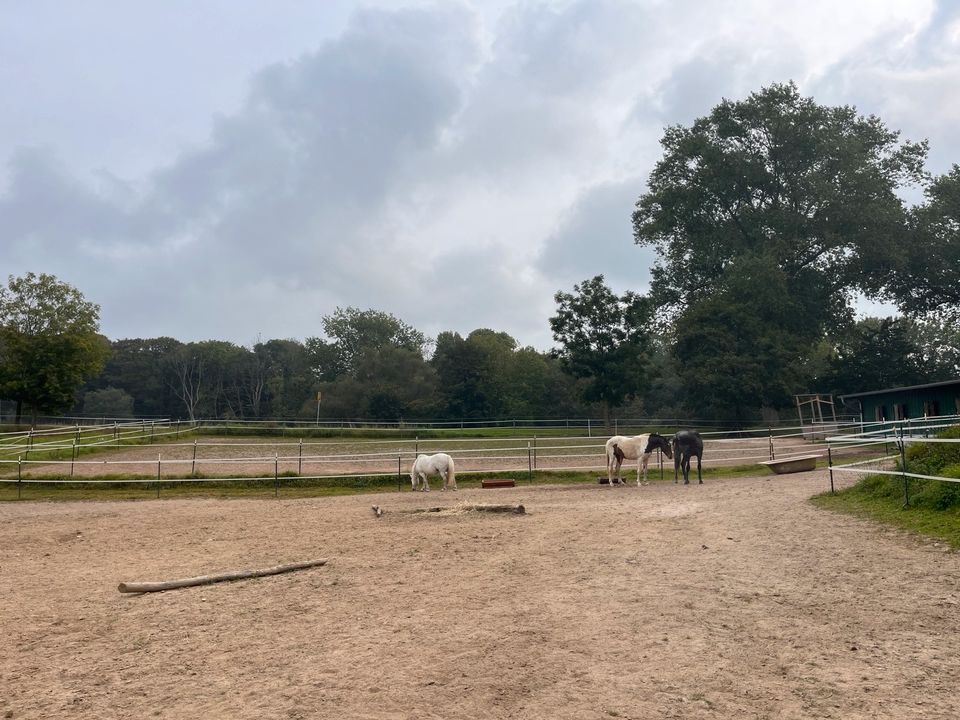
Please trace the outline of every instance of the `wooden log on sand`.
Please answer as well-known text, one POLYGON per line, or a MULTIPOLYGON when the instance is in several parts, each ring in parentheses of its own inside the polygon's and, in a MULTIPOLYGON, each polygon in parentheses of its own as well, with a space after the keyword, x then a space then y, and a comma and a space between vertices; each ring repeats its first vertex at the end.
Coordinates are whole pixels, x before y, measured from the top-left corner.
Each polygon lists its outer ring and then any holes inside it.
POLYGON ((131 593, 154 592, 185 587, 203 585, 226 581, 274 575, 323 565, 327 563, 326 559, 315 560, 281 565, 263 569, 230 572, 162 582, 143 582, 119 583, 118 590, 122 593, 131 593))
MULTIPOLYGON (((480 512, 525 514, 525 507, 521 504, 519 505, 457 505, 445 507, 440 506, 436 507, 422 508, 407 510, 400 510, 395 512, 412 514, 421 513, 438 513, 446 511, 457 512, 480 512)), ((374 513, 377 518, 381 517, 385 511, 375 504, 372 508, 374 513)))

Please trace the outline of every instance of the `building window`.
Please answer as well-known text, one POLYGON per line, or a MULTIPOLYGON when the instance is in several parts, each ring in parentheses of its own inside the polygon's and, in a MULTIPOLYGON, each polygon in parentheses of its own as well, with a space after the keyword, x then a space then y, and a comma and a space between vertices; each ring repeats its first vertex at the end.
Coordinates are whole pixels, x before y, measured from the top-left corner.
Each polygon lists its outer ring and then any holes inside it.
MULTIPOLYGON (((879 422, 885 421, 886 413, 885 406, 881 404, 875 407, 875 420, 879 422)), ((958 402, 960 402, 960 398, 958 398, 958 402)))
POLYGON ((938 401, 934 400, 929 401, 924 401, 924 416, 928 417, 939 416, 939 408, 938 401))

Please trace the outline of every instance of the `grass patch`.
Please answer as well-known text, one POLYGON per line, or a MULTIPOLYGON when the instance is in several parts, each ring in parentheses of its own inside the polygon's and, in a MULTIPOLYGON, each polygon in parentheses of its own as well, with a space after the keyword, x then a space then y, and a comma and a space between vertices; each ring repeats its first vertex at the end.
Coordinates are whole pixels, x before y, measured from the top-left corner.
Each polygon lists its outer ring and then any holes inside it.
MULTIPOLYGON (((811 500, 815 505, 829 509, 871 519, 926 536, 945 540, 952 548, 960 548, 960 482, 907 478, 885 475, 868 475, 852 486, 834 494, 827 493, 816 496, 811 500)), ((916 443, 908 447, 906 453, 906 468, 908 472, 947 478, 960 479, 960 443, 916 443)), ((960 439, 960 427, 953 427, 937 435, 942 439, 960 439)))

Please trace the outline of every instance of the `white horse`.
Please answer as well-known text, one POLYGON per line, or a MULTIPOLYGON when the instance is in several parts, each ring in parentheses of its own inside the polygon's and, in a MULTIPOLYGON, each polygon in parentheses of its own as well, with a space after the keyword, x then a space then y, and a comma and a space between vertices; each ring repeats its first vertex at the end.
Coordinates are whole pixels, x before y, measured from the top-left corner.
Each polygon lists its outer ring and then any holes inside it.
MULTIPOLYGON (((608 484, 612 486, 614 482, 614 473, 619 484, 625 484, 621 472, 621 466, 624 459, 637 460, 637 486, 641 486, 641 468, 642 470, 644 484, 647 480, 647 471, 649 460, 653 453, 653 448, 648 448, 651 434, 642 434, 634 436, 614 436, 607 440, 605 445, 608 476, 608 484), (643 452, 647 448, 650 452, 643 452)), ((671 458, 671 454, 668 443, 664 443, 667 456, 671 458)))
POLYGON ((429 491, 428 476, 433 475, 439 475, 444 480, 443 490, 447 489, 449 483, 453 490, 457 490, 455 475, 455 465, 453 459, 445 453, 438 453, 433 455, 419 454, 413 464, 410 474, 412 486, 415 492, 422 483, 422 491, 429 491))

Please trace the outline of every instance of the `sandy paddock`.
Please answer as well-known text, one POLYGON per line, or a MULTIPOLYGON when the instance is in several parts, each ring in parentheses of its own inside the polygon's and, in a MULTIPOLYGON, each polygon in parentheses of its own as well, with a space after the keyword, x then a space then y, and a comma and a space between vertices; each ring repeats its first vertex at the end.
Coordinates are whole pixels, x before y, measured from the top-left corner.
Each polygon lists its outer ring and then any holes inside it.
POLYGON ((960 554, 868 522, 817 510, 805 500, 828 485, 824 471, 724 480, 688 487, 666 483, 637 487, 573 486, 368 495, 290 500, 172 500, 106 503, 11 503, 0 505, 0 624, 0 717, 37 718, 953 718, 960 716, 960 554), (118 581, 157 580, 317 558, 330 558, 327 566, 285 575, 133 596, 117 593, 118 581), (471 502, 524 503, 527 516, 456 513, 408 514, 400 510, 471 502), (370 509, 375 502, 387 511, 378 521, 370 509))

